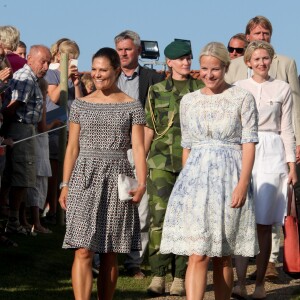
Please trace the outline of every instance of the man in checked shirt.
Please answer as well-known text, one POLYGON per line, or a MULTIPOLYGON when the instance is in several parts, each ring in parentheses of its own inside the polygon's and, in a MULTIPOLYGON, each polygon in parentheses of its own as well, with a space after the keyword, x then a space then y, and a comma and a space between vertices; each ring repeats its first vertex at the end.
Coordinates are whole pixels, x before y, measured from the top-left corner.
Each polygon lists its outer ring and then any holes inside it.
MULTIPOLYGON (((20 140, 34 135, 36 127, 42 116, 43 96, 38 83, 39 79, 44 77, 48 69, 50 63, 51 55, 49 49, 42 45, 34 45, 31 48, 27 58, 27 64, 16 72, 14 73, 13 78, 10 82, 10 87, 12 91, 12 96, 10 102, 3 112, 6 117, 9 121, 7 128, 7 136, 11 137, 14 141, 20 140)), ((26 193, 26 189, 30 187, 35 187, 36 172, 34 139, 30 139, 15 145, 8 151, 7 162, 5 169, 6 174, 4 175, 9 182, 10 187, 9 204, 10 208, 8 221, 5 230, 8 233, 16 233, 27 234, 26 229, 20 225, 19 216, 20 205, 23 200, 26 193)))

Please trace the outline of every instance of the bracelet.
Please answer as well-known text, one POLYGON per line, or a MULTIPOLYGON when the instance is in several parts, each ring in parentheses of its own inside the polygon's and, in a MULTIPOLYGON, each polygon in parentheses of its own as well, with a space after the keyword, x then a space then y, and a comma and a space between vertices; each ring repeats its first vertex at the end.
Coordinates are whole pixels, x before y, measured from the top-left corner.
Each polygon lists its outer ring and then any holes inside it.
POLYGON ((69 186, 69 182, 61 182, 59 186, 60 191, 63 187, 68 187, 69 186))
POLYGON ((138 184, 138 187, 145 187, 146 189, 146 184, 138 184))

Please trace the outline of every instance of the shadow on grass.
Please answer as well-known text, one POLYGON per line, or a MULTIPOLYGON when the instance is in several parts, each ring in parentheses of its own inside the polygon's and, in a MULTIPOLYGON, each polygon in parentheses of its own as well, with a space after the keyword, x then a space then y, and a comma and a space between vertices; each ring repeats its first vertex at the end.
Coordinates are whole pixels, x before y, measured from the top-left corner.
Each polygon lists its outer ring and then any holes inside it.
POLYGON ((62 240, 64 228, 56 226, 53 234, 41 234, 35 237, 29 236, 15 236, 11 237, 19 244, 19 247, 0 248, 0 299, 10 300, 11 299, 33 300, 62 299, 72 299, 73 296, 70 279, 70 273, 73 256, 71 252, 61 249, 62 240))

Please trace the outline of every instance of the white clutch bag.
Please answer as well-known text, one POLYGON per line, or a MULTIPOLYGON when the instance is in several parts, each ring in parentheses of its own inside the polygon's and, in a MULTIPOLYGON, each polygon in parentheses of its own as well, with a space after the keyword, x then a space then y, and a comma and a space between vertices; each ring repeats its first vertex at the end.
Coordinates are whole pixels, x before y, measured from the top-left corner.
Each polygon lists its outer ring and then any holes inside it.
POLYGON ((132 197, 133 196, 129 195, 129 191, 138 187, 138 183, 136 179, 130 177, 125 175, 126 174, 119 174, 118 177, 118 195, 120 200, 123 201, 127 201, 132 199, 132 197))

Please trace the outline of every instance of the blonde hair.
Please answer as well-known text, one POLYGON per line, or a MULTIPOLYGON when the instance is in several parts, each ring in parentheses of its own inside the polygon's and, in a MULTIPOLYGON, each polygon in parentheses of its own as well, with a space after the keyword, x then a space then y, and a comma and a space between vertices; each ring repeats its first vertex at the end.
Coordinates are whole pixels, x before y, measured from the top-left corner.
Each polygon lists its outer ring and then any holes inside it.
POLYGON ((224 65, 227 71, 231 61, 230 58, 228 51, 224 44, 223 44, 219 42, 210 42, 200 51, 199 62, 202 56, 212 56, 220 60, 224 65))
POLYGON ((76 59, 79 57, 80 53, 79 47, 75 41, 68 40, 63 42, 59 45, 58 52, 61 53, 73 54, 73 58, 76 59))
POLYGON ((70 40, 71 39, 66 38, 62 38, 58 40, 53 44, 51 45, 50 50, 52 58, 52 62, 57 62, 56 59, 56 58, 58 51, 59 47, 62 42, 70 40))
POLYGON ((17 49, 20 38, 20 34, 19 30, 15 27, 11 26, 0 26, 0 42, 4 48, 5 49, 12 51, 14 51, 17 49))
POLYGON ((244 54, 244 61, 246 64, 249 60, 250 61, 254 51, 258 49, 263 49, 267 51, 271 59, 273 59, 275 53, 274 49, 268 42, 262 41, 254 41, 250 43, 246 49, 246 50, 244 54))

